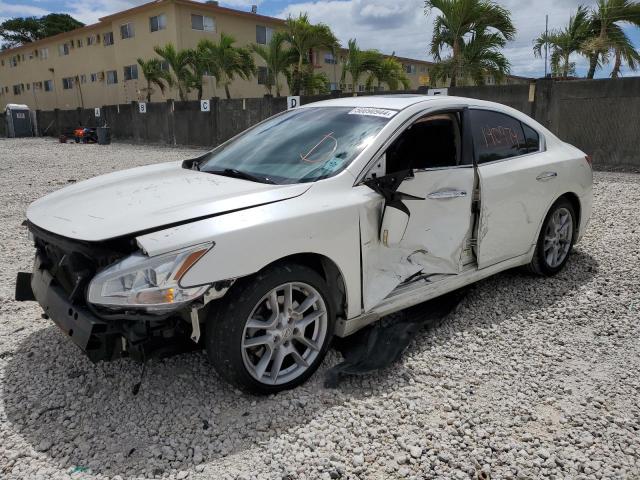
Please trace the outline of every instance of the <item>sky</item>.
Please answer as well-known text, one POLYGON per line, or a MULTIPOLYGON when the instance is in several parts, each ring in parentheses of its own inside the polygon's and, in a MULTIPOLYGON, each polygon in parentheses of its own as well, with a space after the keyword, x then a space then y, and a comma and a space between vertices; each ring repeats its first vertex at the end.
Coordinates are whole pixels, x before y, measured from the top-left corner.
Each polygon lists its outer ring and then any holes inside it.
MULTIPOLYGON (((330 26, 344 46, 350 38, 356 38, 361 48, 374 48, 386 53, 394 52, 399 56, 430 60, 428 53, 433 21, 438 11, 425 15, 423 0, 220 0, 221 5, 248 11, 253 3, 258 5, 258 13, 284 18, 306 11, 313 22, 324 22, 330 26)), ((538 78, 544 74, 544 60, 533 57, 532 42, 545 28, 545 15, 549 15, 549 29, 563 27, 579 4, 592 5, 596 0, 498 0, 500 4, 510 10, 517 32, 515 40, 509 43, 503 52, 511 63, 511 74, 538 78)), ((84 23, 96 23, 100 17, 146 2, 142 0, 91 0, 87 1, 49 0, 0 0, 0 21, 17 16, 41 15, 52 12, 68 13, 84 23)), ((577 55, 571 59, 576 62, 578 75, 585 75, 588 65, 585 58, 577 55)), ((640 29, 630 27, 625 29, 639 49, 640 47, 640 29)), ((598 71, 597 76, 604 77, 608 76, 613 66, 609 65, 598 71)), ((640 75, 640 71, 632 72, 623 66, 623 76, 640 75)))

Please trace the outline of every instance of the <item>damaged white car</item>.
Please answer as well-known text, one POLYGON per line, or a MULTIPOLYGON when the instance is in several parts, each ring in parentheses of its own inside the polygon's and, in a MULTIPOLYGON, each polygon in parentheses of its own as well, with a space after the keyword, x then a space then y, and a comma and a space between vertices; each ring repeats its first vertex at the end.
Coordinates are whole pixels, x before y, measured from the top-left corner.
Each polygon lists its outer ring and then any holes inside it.
POLYGON ((27 211, 27 225, 35 243, 36 257, 33 273, 19 275, 16 292, 20 299, 35 298, 50 318, 95 362, 130 355, 142 359, 169 351, 183 339, 205 345, 210 360, 221 377, 248 392, 269 393, 293 387, 306 380, 319 366, 334 336, 346 336, 391 313, 454 290, 504 270, 524 265, 541 275, 553 275, 564 267, 572 248, 585 231, 592 209, 592 172, 590 158, 525 115, 503 105, 465 98, 406 95, 344 98, 309 104, 277 115, 257 125, 197 159, 125 170, 74 184, 34 202, 27 211))

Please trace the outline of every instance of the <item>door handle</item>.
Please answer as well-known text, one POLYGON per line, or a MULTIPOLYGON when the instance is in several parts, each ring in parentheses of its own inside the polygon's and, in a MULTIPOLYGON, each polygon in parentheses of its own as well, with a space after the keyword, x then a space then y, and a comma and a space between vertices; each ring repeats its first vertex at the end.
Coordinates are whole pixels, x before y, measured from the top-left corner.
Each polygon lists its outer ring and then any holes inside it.
POLYGON ((427 194, 427 198, 432 199, 443 199, 466 197, 467 193, 466 191, 458 190, 444 190, 442 191, 438 191, 427 194))
POLYGON ((545 171, 547 172, 543 172, 536 177, 536 180, 541 181, 547 181, 552 179, 558 176, 557 172, 549 171, 545 171))

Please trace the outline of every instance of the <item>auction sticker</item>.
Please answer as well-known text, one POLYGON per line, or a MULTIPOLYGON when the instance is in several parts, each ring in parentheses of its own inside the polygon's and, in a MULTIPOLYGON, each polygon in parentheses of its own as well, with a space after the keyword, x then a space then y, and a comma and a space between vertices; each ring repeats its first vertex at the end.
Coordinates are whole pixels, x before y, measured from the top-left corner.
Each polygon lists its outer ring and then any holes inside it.
POLYGON ((394 116, 398 111, 393 110, 369 107, 356 107, 348 113, 351 115, 359 115, 376 116, 386 118, 390 118, 394 116))

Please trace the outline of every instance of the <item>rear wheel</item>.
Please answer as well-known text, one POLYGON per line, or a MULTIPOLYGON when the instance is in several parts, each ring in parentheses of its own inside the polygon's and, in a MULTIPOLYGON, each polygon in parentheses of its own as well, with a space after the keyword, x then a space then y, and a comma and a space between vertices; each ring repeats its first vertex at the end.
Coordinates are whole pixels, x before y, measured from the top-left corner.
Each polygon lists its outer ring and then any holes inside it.
POLYGON ((207 320, 206 348, 209 358, 219 375, 232 384, 248 392, 266 394, 292 388, 306 381, 319 366, 327 351, 334 330, 334 310, 326 281, 314 271, 301 265, 282 265, 264 271, 251 278, 239 280, 207 320))
POLYGON ((568 260, 574 241, 576 222, 575 212, 571 203, 564 198, 560 198, 551 208, 544 221, 532 260, 529 266, 529 270, 537 274, 549 276, 554 275, 562 269, 568 260))

